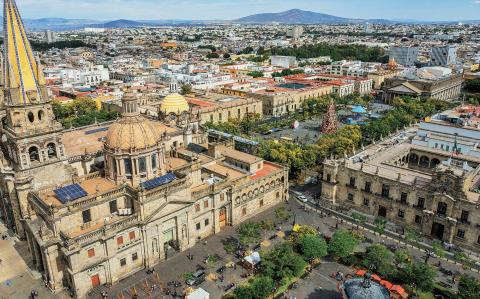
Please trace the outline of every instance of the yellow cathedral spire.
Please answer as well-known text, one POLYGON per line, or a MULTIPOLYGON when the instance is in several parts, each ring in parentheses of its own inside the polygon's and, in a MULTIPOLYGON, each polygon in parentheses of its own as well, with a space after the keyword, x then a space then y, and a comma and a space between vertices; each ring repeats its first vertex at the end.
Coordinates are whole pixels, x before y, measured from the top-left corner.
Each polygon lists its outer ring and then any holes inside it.
POLYGON ((45 85, 45 81, 42 70, 34 55, 27 37, 23 23, 17 6, 14 0, 4 0, 4 50, 4 77, 3 75, 7 103, 18 105, 24 105, 36 103, 47 100, 42 98, 42 93, 40 87, 45 85))

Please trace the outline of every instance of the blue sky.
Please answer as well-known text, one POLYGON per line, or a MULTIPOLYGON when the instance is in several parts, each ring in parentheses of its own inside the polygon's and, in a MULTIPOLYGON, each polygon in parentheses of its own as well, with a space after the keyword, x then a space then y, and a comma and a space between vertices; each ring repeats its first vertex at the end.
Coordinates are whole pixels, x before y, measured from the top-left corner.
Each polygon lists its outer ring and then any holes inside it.
POLYGON ((358 18, 414 19, 425 20, 439 20, 480 19, 480 0, 16 0, 24 18, 62 17, 69 18, 84 18, 102 20, 107 20, 124 18, 133 19, 197 19, 201 20, 216 19, 233 19, 252 14, 264 12, 278 12, 293 8, 297 8, 330 14, 343 17, 358 18))

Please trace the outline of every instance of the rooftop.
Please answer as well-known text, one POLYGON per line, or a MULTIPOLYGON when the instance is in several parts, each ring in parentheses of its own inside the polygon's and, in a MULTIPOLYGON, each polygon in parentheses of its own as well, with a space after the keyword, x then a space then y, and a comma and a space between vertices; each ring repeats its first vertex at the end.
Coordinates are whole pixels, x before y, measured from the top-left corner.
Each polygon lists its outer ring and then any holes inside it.
MULTIPOLYGON (((116 188, 117 187, 115 183, 102 177, 97 177, 88 179, 78 184, 87 192, 86 197, 93 195, 97 193, 102 193, 116 188)), ((48 191, 38 193, 41 199, 50 206, 54 206, 58 207, 62 206, 60 199, 56 196, 53 190, 46 190, 48 191)))

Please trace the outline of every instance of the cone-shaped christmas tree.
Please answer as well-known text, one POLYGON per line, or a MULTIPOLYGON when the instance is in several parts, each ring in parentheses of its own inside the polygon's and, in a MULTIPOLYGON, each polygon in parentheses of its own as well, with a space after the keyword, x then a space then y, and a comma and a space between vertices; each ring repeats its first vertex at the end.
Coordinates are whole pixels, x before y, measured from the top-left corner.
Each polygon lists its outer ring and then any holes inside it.
POLYGON ((321 133, 324 134, 335 134, 338 128, 338 123, 337 119, 336 108, 334 103, 332 99, 329 105, 326 113, 325 113, 323 121, 321 127, 321 133))

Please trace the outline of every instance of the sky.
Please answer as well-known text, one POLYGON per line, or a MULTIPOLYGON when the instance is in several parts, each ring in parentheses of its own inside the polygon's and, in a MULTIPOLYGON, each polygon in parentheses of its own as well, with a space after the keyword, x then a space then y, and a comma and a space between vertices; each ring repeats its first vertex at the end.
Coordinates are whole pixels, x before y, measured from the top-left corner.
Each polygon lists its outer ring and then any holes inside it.
POLYGON ((42 18, 51 17, 74 18, 101 20, 128 19, 137 20, 170 19, 207 20, 230 20, 253 14, 267 12, 278 12, 295 8, 330 14, 341 17, 371 19, 375 18, 392 19, 412 19, 429 21, 442 20, 446 21, 480 19, 480 0, 16 0, 24 18, 42 18))

